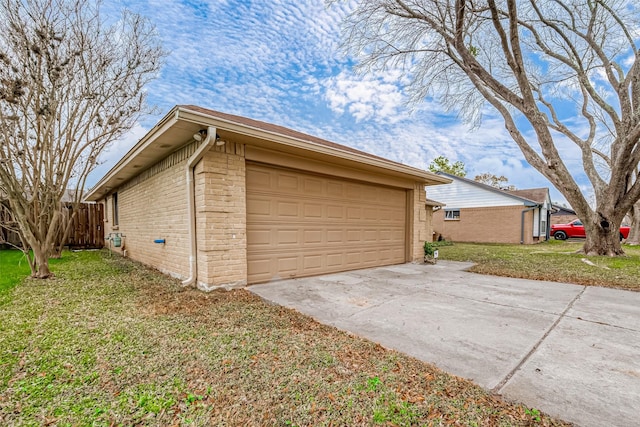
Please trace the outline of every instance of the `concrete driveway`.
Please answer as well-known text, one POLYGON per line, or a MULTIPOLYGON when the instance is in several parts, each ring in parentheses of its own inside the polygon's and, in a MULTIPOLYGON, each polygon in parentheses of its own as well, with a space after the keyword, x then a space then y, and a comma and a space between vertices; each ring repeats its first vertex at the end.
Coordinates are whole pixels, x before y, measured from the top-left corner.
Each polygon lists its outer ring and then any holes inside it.
POLYGON ((433 364, 450 373, 470 379, 487 389, 581 426, 637 426, 640 406, 640 293, 567 284, 478 275, 464 271, 473 264, 439 261, 437 265, 404 264, 308 278, 285 280, 251 286, 249 290, 269 301, 298 310, 323 323, 348 331, 433 364))

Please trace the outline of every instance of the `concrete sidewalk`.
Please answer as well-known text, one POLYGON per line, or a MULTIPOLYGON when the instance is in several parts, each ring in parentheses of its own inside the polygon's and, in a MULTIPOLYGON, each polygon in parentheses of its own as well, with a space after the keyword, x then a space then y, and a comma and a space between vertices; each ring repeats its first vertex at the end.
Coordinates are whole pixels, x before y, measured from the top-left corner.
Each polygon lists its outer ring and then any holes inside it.
POLYGON ((437 265, 404 264, 308 278, 286 280, 251 286, 249 290, 269 301, 292 308, 311 316, 320 322, 346 330, 435 365, 450 373, 470 379, 488 389, 565 420, 584 426, 637 426, 640 401, 640 293, 567 284, 478 275, 464 271, 473 264, 439 261, 437 265))

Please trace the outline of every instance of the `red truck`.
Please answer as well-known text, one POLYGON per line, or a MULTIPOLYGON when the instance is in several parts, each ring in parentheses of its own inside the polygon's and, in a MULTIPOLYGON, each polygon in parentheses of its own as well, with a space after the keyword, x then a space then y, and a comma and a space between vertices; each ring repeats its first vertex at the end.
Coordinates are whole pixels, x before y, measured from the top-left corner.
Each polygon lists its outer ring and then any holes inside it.
MULTIPOLYGON (((551 225, 550 235, 559 240, 565 240, 568 238, 582 238, 586 237, 583 224, 579 219, 576 219, 567 224, 555 224, 551 225)), ((630 227, 628 226, 620 226, 620 240, 626 239, 629 235, 630 227)))

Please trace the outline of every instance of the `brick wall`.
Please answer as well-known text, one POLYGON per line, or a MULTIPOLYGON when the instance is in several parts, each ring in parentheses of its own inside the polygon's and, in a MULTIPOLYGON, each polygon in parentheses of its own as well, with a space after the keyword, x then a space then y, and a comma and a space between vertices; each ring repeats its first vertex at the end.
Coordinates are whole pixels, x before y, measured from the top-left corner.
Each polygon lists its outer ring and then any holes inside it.
POLYGON ((565 224, 570 222, 578 218, 576 215, 556 215, 552 214, 551 217, 551 224, 565 224))
POLYGON ((185 279, 189 276, 189 242, 186 179, 186 165, 188 157, 194 152, 196 145, 192 144, 168 157, 118 189, 119 222, 116 227, 113 223, 113 195, 109 196, 105 202, 105 233, 122 233, 122 248, 113 248, 113 241, 105 242, 107 246, 122 253, 125 248, 128 256, 172 276, 185 279), (165 244, 153 243, 157 239, 165 239, 165 244))
MULTIPOLYGON (((114 248, 112 242, 106 245, 121 253, 125 248, 128 256, 172 276, 185 280, 190 274, 189 258, 190 252, 188 198, 186 183, 187 160, 198 146, 194 143, 173 154, 118 189, 119 223, 117 227, 113 225, 113 195, 105 200, 105 233, 120 233, 124 235, 122 248, 114 248), (165 244, 153 243, 157 239, 165 239, 165 244)), ((222 286, 229 287, 246 285, 246 206, 244 145, 228 143, 224 146, 213 146, 195 167, 196 224, 197 248, 198 286, 204 290, 222 286)))
MULTIPOLYGON (((433 213, 433 230, 442 234, 444 239, 455 242, 511 243, 520 243, 521 235, 521 213, 525 207, 522 206, 507 206, 501 207, 467 208, 460 209, 460 220, 444 220, 444 208, 433 213)), ((533 211, 525 212, 524 243, 529 244, 536 242, 539 238, 533 236, 533 211)))
POLYGON ((432 217, 433 213, 431 207, 427 208, 425 204, 426 200, 426 193, 424 188, 424 184, 416 183, 413 190, 409 192, 409 205, 412 209, 409 221, 414 223, 409 225, 412 229, 410 245, 410 261, 417 261, 422 260, 424 256, 424 251, 423 247, 426 240, 431 241, 432 237, 432 217))
POLYGON ((204 290, 222 286, 226 287, 245 286, 247 281, 246 226, 246 170, 244 154, 244 145, 228 142, 225 146, 214 146, 205 156, 196 168, 196 193, 198 244, 198 286, 204 290))

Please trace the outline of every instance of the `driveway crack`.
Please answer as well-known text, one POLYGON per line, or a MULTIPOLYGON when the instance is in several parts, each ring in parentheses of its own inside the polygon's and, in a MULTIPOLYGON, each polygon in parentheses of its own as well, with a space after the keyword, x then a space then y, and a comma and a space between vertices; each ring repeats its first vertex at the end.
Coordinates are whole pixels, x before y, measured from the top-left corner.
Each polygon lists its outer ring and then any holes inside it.
POLYGON ((490 391, 496 393, 500 393, 504 387, 511 379, 531 357, 550 334, 557 326, 563 318, 568 317, 566 314, 582 296, 587 287, 585 285, 580 292, 572 299, 554 322, 530 350, 510 372, 490 391))
POLYGON ((422 289, 411 294, 406 296, 418 295, 422 294, 427 293, 435 295, 448 297, 461 300, 470 301, 481 304, 485 304, 513 309, 513 308, 531 312, 555 315, 557 314, 557 311, 546 310, 542 309, 533 308, 511 304, 503 303, 498 302, 485 299, 472 298, 452 293, 450 293, 432 289, 422 289))
POLYGON ((566 317, 593 324, 595 324, 609 327, 623 330, 633 332, 640 332, 640 330, 623 326, 613 324, 606 322, 599 321, 586 319, 582 317, 580 317, 566 316, 566 317))

